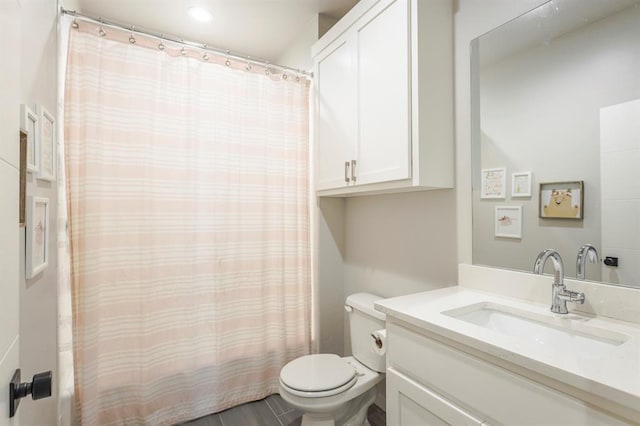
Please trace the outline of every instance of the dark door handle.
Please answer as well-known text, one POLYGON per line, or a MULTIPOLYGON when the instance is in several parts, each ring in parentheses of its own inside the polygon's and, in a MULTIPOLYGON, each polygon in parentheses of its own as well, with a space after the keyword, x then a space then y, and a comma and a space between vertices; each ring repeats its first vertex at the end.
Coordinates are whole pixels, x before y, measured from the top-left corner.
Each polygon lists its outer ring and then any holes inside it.
POLYGON ((17 369, 10 383, 9 401, 10 415, 9 417, 14 417, 16 413, 21 398, 31 394, 33 400, 45 398, 51 396, 52 388, 52 372, 50 371, 45 372, 34 375, 31 382, 20 383, 21 375, 20 369, 17 369))

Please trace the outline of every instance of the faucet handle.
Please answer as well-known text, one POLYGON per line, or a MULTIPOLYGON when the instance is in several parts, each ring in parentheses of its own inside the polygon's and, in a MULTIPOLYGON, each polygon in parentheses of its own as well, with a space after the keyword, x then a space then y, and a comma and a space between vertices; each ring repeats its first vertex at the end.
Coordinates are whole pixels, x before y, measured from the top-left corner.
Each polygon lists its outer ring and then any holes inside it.
POLYGON ((585 297, 584 293, 567 290, 564 291, 558 294, 558 296, 561 300, 583 304, 585 300, 585 297))

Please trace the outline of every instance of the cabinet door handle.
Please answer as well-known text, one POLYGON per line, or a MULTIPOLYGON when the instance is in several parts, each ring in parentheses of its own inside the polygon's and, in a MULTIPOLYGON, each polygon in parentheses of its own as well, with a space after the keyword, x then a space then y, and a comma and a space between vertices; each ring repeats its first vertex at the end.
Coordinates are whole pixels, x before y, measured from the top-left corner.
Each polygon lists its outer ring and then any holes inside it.
POLYGON ((356 160, 351 160, 351 179, 355 184, 356 180, 356 160))
POLYGON ((348 183, 350 182, 349 173, 350 162, 348 161, 347 160, 344 164, 344 172, 345 182, 348 183))

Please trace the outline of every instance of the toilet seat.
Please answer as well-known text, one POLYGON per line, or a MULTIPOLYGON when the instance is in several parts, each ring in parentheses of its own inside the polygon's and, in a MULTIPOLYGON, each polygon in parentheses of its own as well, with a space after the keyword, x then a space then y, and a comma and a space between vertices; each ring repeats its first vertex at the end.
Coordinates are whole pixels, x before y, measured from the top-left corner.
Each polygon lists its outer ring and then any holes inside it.
POLYGON ((357 370, 343 359, 334 354, 316 354, 300 357, 290 362, 281 370, 280 379, 281 384, 292 394, 297 396, 315 398, 336 395, 352 387, 357 382, 357 370))

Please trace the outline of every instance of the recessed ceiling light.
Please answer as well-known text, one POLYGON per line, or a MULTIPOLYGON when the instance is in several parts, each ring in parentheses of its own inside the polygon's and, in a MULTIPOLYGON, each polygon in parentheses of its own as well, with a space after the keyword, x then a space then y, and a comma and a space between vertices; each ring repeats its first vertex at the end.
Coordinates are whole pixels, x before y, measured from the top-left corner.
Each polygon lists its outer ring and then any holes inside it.
POLYGON ((208 10, 201 7, 199 7, 195 6, 188 9, 188 12, 191 17, 196 20, 200 22, 207 22, 211 20, 212 18, 212 13, 208 10))

